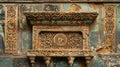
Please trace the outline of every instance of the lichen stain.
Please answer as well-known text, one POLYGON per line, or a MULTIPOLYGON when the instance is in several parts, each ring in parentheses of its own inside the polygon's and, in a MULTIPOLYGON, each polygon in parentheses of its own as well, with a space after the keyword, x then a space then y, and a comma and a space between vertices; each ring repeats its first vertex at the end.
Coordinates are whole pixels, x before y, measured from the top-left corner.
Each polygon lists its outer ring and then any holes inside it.
POLYGON ((101 4, 89 3, 90 8, 94 9, 96 9, 94 10, 99 9, 103 7, 103 4, 101 4))
POLYGON ((80 6, 76 4, 71 4, 69 11, 72 12, 80 12, 81 10, 81 6, 80 6))

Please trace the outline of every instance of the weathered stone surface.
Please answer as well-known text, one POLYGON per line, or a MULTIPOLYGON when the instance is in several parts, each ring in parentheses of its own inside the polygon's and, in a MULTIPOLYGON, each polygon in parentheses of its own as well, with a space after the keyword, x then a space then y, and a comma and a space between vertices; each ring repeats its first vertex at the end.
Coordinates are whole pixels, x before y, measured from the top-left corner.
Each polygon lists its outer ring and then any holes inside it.
POLYGON ((0 2, 119 2, 119 0, 0 0, 0 2))
MULTIPOLYGON (((0 36, 1 34, 0 43, 0 67, 30 67, 31 63, 32 62, 33 62, 32 66, 36 65, 38 67, 45 67, 46 65, 46 63, 51 65, 53 67, 59 66, 60 67, 65 67, 71 64, 74 66, 72 67, 78 67, 86 64, 83 63, 87 63, 90 62, 90 58, 89 60, 79 56, 83 56, 82 54, 84 53, 88 53, 90 51, 80 51, 84 45, 83 46, 79 45, 80 43, 77 39, 83 40, 78 37, 74 36, 69 38, 70 39, 74 38, 71 44, 75 44, 75 45, 71 47, 74 48, 77 43, 79 47, 76 48, 79 50, 74 49, 74 52, 71 48, 69 52, 65 52, 62 48, 67 44, 68 38, 65 37, 69 35, 59 34, 60 32, 56 32, 57 34, 53 34, 53 32, 51 33, 55 36, 52 38, 51 36, 50 40, 51 39, 50 41, 42 42, 42 48, 44 47, 48 53, 47 54, 49 54, 49 56, 54 56, 52 57, 43 57, 45 58, 39 57, 32 57, 36 55, 35 54, 38 56, 44 56, 45 54, 41 54, 39 53, 44 53, 44 50, 35 50, 31 47, 33 46, 32 41, 32 34, 33 36, 32 30, 33 32, 32 27, 30 23, 34 22, 31 20, 38 21, 35 17, 30 20, 32 21, 28 21, 24 14, 28 12, 28 14, 31 13, 35 13, 37 14, 41 12, 51 13, 57 13, 55 12, 61 13, 59 12, 68 13, 93 13, 91 12, 99 14, 98 15, 94 22, 90 25, 91 24, 86 24, 90 28, 85 30, 83 30, 87 32, 82 34, 86 34, 83 39, 86 39, 84 38, 88 37, 88 43, 84 41, 83 43, 88 45, 88 47, 85 46, 84 48, 90 48, 91 55, 93 56, 93 61, 91 64, 91 66, 92 67, 119 67, 120 65, 119 55, 120 49, 120 41, 119 37, 120 31, 120 23, 119 25, 120 17, 120 7, 119 3, 112 3, 113 2, 117 1, 116 2, 119 0, 109 0, 109 1, 110 3, 86 3, 91 1, 102 2, 107 2, 108 0, 89 0, 90 1, 85 0, 81 0, 78 2, 87 2, 85 3, 77 3, 78 0, 69 0, 69 2, 77 2, 75 3, 39 3, 40 1, 42 2, 42 0, 34 0, 34 4, 33 2, 32 4, 33 0, 29 1, 30 0, 24 0, 20 1, 25 3, 16 3, 18 4, 12 3, 13 4, 7 3, 1 3, 0 6, 0 36), (6 12, 6 5, 14 5, 18 6, 18 31, 18 43, 16 47, 14 46, 11 48, 18 48, 18 51, 15 53, 11 51, 9 54, 5 54, 4 52, 5 47, 4 46, 6 45, 4 40, 5 40, 6 35, 4 35, 4 32, 7 30, 3 29, 7 26, 5 26, 6 22, 5 19, 6 19, 5 15, 8 15, 4 12, 6 12), (105 43, 110 46, 104 47, 104 49, 102 52, 107 53, 106 50, 106 49, 113 50, 109 48, 111 48, 111 45, 114 47, 115 52, 110 52, 110 54, 105 54, 101 53, 101 55, 100 55, 96 52, 96 48, 99 44, 101 46, 100 49, 103 49, 103 47, 101 47, 105 45, 105 43), (53 51, 54 53, 51 52, 51 48, 50 45, 46 47, 44 44, 45 43, 51 44, 51 42, 52 40, 52 45, 58 45, 57 46, 57 48, 61 49, 60 51, 59 49, 56 53, 53 51), (65 56, 71 56, 78 56, 74 61, 74 58, 76 57, 69 57, 69 59, 65 58, 62 57, 65 56), (28 59, 26 56, 27 52, 31 54, 30 57, 32 58, 28 59), (109 23, 112 19, 113 23, 109 23), (115 17, 113 17, 111 19, 111 15, 115 17), (110 36, 114 36, 112 39, 110 36), (51 54, 57 54, 55 55, 50 55, 51 54), (50 48, 49 50, 45 48, 50 48), (65 54, 65 53, 69 53, 71 54, 65 54), (60 56, 56 58, 55 59, 56 56, 60 56), (30 2, 31 3, 26 3, 26 2, 30 2), (108 36, 107 34, 109 34, 109 38, 108 36), (64 52, 61 52, 61 50, 62 50, 64 52), (72 51, 72 53, 70 53, 70 52, 72 51), (32 61, 29 60, 32 59, 32 61), (87 60, 87 62, 84 61, 87 60), (114 41, 115 43, 112 42, 114 41), (59 57, 61 56, 62 58, 59 57), (33 56, 32 54, 33 52, 33 56), (35 62, 36 60, 36 64, 35 62)), ((40 25, 43 26, 50 26, 50 27, 59 25, 61 25, 57 27, 53 27, 53 29, 55 29, 62 28, 60 29, 66 31, 69 29, 70 30, 69 32, 68 30, 69 34, 71 30, 74 31, 78 30, 81 31, 81 24, 77 24, 75 21, 74 23, 76 23, 75 27, 71 22, 72 21, 65 21, 66 25, 70 25, 70 26, 65 28, 61 27, 62 25, 56 23, 58 22, 55 21, 45 21, 41 23, 44 24, 48 24, 46 25, 40 25), (76 26, 80 26, 79 28, 76 26), (49 23, 46 22, 51 22, 49 23)), ((40 32, 39 35, 42 33, 42 35, 37 38, 40 40, 40 37, 42 37, 42 39, 44 39, 42 36, 48 36, 48 31, 46 35, 44 32, 40 32)), ((13 2, 18 2, 18 0, 9 0, 9 3, 10 2, 15 1, 13 2)), ((74 32, 75 35, 79 36, 81 36, 77 34, 80 32, 74 32)), ((36 49, 38 49, 41 47, 36 46, 36 49)), ((13 29, 10 24, 9 28, 13 29)), ((12 16, 15 14, 9 13, 12 16)), ((49 0, 43 0, 46 2, 49 0)), ((86 15, 83 15, 83 17, 86 17, 86 15)), ((65 47, 68 49, 69 47, 70 46, 65 47)), ((5 0, 3 1, 8 2, 7 0, 5 0)), ((39 32, 35 33, 33 34, 38 34, 38 33, 39 32)), ((41 40, 41 41, 45 41, 46 40, 41 40)), ((14 9, 13 11, 10 12, 14 12, 14 9)), ((51 0, 50 0, 48 1, 53 1, 51 0)), ((63 1, 61 0, 60 0, 58 1, 63 1)), ((52 15, 49 16, 52 17, 52 15)), ((74 17, 72 18, 77 18, 75 17, 74 17)), ((13 18, 11 19, 16 19, 14 18, 13 18)), ((59 22, 60 23, 62 24, 63 23, 59 22)), ((37 23, 36 26, 38 26, 37 23)), ((65 33, 66 32, 62 32, 63 33, 65 33)), ((50 39, 48 38, 47 38, 48 40, 50 39)), ((9 40, 12 41, 12 40, 13 39, 9 40)), ((10 45, 10 43, 7 44, 10 45)), ((39 43, 38 43, 36 44, 41 44, 39 43)), ((56 46, 54 48, 56 49, 56 46)), ((84 55, 85 58, 86 55, 84 55)), ((9 33, 11 32, 10 30, 9 33)), ((89 64, 86 65, 88 65, 90 66, 89 64)), ((4 0, 0 0, 2 1, 4 0)))

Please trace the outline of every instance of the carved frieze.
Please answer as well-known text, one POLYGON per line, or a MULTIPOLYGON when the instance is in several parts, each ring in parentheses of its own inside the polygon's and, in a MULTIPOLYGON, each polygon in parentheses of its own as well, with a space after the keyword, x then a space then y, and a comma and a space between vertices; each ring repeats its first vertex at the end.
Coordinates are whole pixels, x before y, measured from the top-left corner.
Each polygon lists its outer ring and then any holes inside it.
POLYGON ((18 29, 17 26, 18 28, 17 18, 18 20, 17 14, 18 16, 17 11, 17 7, 18 9, 17 5, 6 5, 6 10, 5 23, 5 52, 8 53, 15 53, 17 50, 18 36, 18 29))
POLYGON ((61 57, 66 56, 64 57, 73 56, 77 57, 82 56, 92 56, 92 51, 90 50, 77 50, 79 49, 75 50, 76 49, 72 50, 71 49, 67 50, 58 50, 50 49, 44 50, 38 49, 40 50, 29 50, 27 54, 29 56, 51 56, 56 57, 56 56, 60 57, 61 55, 61 57))
POLYGON ((94 12, 92 13, 80 13, 76 12, 78 13, 74 12, 68 12, 70 13, 64 12, 41 12, 35 13, 31 12, 28 12, 24 13, 27 18, 28 22, 29 20, 31 24, 36 25, 77 25, 86 24, 90 24, 94 22, 98 14, 94 12))

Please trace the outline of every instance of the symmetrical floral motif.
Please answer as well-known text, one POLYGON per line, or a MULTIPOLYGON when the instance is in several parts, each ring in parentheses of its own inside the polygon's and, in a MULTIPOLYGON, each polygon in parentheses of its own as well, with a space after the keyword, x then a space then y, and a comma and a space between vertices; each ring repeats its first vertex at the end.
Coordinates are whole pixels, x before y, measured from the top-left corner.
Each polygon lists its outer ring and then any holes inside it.
POLYGON ((115 17, 116 16, 115 11, 116 11, 115 6, 109 5, 107 6, 105 6, 105 33, 106 39, 105 44, 111 46, 113 50, 115 43, 115 22, 116 24, 115 17))
POLYGON ((17 35, 18 32, 17 29, 18 31, 17 26, 18 28, 17 17, 17 5, 6 5, 6 16, 5 29, 5 52, 8 53, 12 53, 17 51, 17 47, 18 37, 17 38, 18 33, 17 35))
POLYGON ((59 46, 63 46, 66 45, 68 39, 66 35, 63 33, 58 33, 54 36, 53 41, 54 43, 59 46))
POLYGON ((37 56, 84 56, 82 55, 86 56, 90 56, 92 52, 91 51, 88 47, 87 49, 88 45, 88 36, 87 38, 88 31, 88 27, 84 26, 71 26, 73 27, 69 26, 33 26, 33 49, 28 51, 28 56, 34 56, 32 55, 37 56))
MULTIPOLYGON (((43 38, 46 36, 47 34, 47 39, 48 40, 49 39, 48 36, 49 34, 53 39, 50 40, 53 40, 54 38, 55 34, 51 33, 56 31, 56 33, 59 32, 66 32, 66 34, 67 36, 65 37, 69 37, 70 42, 78 41, 77 40, 78 39, 81 39, 83 38, 83 41, 86 41, 84 42, 83 43, 84 46, 83 49, 87 49, 88 48, 84 48, 88 46, 88 42, 87 44, 88 40, 87 41, 88 36, 87 38, 88 30, 87 29, 89 28, 82 26, 71 26, 73 27, 69 26, 33 26, 33 49, 39 49, 40 45, 37 45, 41 42, 39 41, 42 36, 42 41, 44 39, 46 39, 46 38, 43 38), (78 37, 77 36, 81 36, 79 37, 78 37), (77 39, 76 39, 76 37, 78 38, 77 39), (44 34, 42 34, 43 32, 44 34), (45 35, 44 37, 43 35, 44 35, 45 35), (70 33, 67 33, 68 32, 70 33), (73 32, 75 33, 72 33, 73 32), (75 40, 74 38, 75 37, 75 40)), ((82 40, 80 40, 81 43, 82 40)))
MULTIPOLYGON (((87 25, 78 24, 76 27, 75 24, 79 23, 79 20, 81 20, 81 22, 85 22, 83 21, 88 19, 88 18, 94 21, 94 20, 97 16, 97 13, 90 13, 86 15, 86 13, 56 13, 46 13, 42 12, 44 13, 39 13, 31 14, 33 13, 26 15, 28 14, 25 14, 28 20, 33 21, 33 27, 32 29, 33 33, 32 37, 33 48, 32 50, 28 50, 27 55, 28 56, 31 58, 35 58, 37 56, 48 57, 46 61, 45 59, 45 63, 47 64, 47 67, 49 67, 48 64, 50 64, 49 56, 50 57, 61 57, 59 56, 65 57, 78 57, 83 56, 85 57, 92 56, 92 52, 89 47, 88 42, 89 26, 87 25), (43 25, 34 24, 40 22, 38 21, 42 19, 43 20, 50 20, 49 23, 50 23, 55 20, 58 21, 62 20, 62 23, 67 20, 74 21, 76 20, 76 23, 72 23, 73 26, 66 24, 63 26, 63 24, 59 24, 54 26, 55 25, 49 26, 47 24, 43 25)), ((35 59, 31 59, 32 67, 34 67, 35 63, 35 59)), ((73 61, 72 58, 69 61, 70 67, 73 61)), ((41 21, 40 24, 45 23, 41 21)), ((87 59, 87 64, 89 64, 88 61, 87 59)))
POLYGON ((68 32, 70 33, 66 32, 62 33, 54 32, 46 32, 48 33, 44 32, 41 32, 39 36, 40 36, 40 49, 61 49, 59 48, 66 49, 82 49, 83 47, 83 39, 81 38, 83 38, 81 33, 80 32, 76 33, 72 33, 68 32))
POLYGON ((102 54, 106 54, 113 53, 114 52, 115 40, 115 31, 116 27, 115 29, 116 25, 115 27, 116 23, 116 18, 115 20, 116 16, 116 13, 115 15, 116 9, 117 8, 113 5, 107 5, 103 8, 105 8, 105 13, 104 26, 105 39, 105 43, 104 46, 100 47, 97 48, 97 53, 102 54))

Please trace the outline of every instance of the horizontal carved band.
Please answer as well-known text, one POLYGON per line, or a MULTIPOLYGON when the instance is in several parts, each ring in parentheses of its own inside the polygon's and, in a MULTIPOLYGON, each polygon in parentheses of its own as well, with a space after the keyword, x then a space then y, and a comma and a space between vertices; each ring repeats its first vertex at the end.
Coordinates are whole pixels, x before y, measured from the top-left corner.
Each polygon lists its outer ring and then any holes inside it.
POLYGON ((63 25, 68 24, 70 23, 74 25, 75 24, 83 24, 81 23, 86 24, 90 24, 94 22, 98 14, 96 13, 75 13, 71 12, 67 13, 63 12, 42 12, 34 13, 30 12, 32 13, 24 13, 27 19, 28 20, 32 23, 30 24, 56 24, 60 25, 58 24, 62 25, 63 23, 63 25))
POLYGON ((74 57, 81 56, 91 56, 92 54, 91 55, 92 51, 89 51, 85 50, 87 51, 83 50, 53 50, 47 49, 45 50, 29 50, 27 54, 27 56, 76 56, 74 57))

